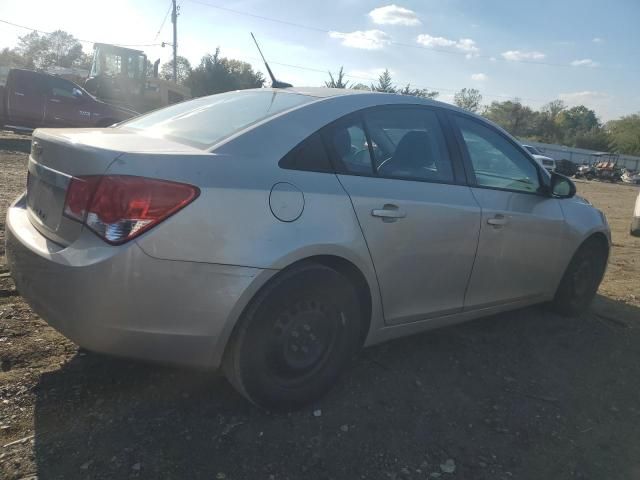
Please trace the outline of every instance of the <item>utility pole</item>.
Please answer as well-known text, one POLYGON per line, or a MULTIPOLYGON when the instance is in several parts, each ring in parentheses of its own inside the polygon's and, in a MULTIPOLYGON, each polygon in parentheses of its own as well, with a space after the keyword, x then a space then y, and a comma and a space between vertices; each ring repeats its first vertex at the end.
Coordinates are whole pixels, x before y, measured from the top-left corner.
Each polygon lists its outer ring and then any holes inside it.
POLYGON ((172 0, 173 9, 172 12, 173 34, 173 79, 174 83, 177 83, 177 18, 178 14, 177 11, 176 0, 172 0))

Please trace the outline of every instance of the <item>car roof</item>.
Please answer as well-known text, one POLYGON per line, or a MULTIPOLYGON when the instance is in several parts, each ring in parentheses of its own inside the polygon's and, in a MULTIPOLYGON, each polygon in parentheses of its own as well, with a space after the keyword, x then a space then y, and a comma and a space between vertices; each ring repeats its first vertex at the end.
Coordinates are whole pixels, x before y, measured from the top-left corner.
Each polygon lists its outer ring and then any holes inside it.
POLYGON ((428 105, 437 106, 469 114, 469 112, 463 110, 454 105, 437 101, 432 99, 394 93, 380 92, 347 88, 307 87, 289 87, 287 88, 261 88, 242 90, 245 91, 263 91, 277 93, 289 93, 309 96, 321 99, 355 96, 365 97, 366 96, 377 98, 381 100, 384 99, 383 104, 396 103, 393 101, 389 102, 390 99, 398 99, 397 103, 410 103, 406 101, 408 100, 412 103, 418 103, 428 105))

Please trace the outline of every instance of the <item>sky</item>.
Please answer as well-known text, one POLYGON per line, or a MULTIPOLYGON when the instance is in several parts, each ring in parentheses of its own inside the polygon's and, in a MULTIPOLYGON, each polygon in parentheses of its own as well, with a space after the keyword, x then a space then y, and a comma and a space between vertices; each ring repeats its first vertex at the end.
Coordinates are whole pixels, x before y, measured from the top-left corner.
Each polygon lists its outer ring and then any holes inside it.
MULTIPOLYGON (((178 0, 180 11, 178 19, 178 52, 196 66, 203 55, 220 47, 222 55, 247 61, 256 69, 266 73, 249 33, 254 32, 278 79, 300 86, 318 86, 328 79, 327 71, 335 72, 343 65, 350 82, 371 84, 386 67, 396 83, 440 91, 439 100, 451 102, 454 93, 464 87, 480 89, 484 104, 516 98, 536 109, 553 99, 562 99, 570 106, 582 104, 594 109, 603 121, 640 111, 640 0, 415 0, 401 1, 335 0, 331 2, 296 0, 178 0)), ((159 57, 163 63, 171 59, 171 47, 159 47, 160 42, 172 42, 171 17, 166 16, 171 0, 0 0, 0 19, 43 31, 64 30, 83 40, 84 51, 91 51, 93 41, 141 46, 152 62, 159 57)), ((13 47, 28 30, 0 23, 0 48, 13 47)))

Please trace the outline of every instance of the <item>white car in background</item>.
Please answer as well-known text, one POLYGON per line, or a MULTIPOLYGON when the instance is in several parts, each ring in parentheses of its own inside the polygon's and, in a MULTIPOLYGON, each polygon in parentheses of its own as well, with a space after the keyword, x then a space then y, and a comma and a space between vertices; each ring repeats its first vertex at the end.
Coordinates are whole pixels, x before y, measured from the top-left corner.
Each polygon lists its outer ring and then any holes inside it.
POLYGON ((556 166, 555 164, 555 160, 547 156, 543 155, 540 150, 533 146, 527 145, 522 145, 542 167, 548 171, 555 171, 556 166))
POLYGON ((636 200, 632 222, 630 230, 631 235, 640 237, 640 192, 636 200))

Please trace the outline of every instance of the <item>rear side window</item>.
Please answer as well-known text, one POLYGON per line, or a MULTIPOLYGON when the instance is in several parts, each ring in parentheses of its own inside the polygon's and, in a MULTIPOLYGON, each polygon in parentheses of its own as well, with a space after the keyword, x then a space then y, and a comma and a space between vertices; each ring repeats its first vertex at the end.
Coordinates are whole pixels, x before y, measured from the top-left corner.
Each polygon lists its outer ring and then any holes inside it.
POLYGON ((295 147, 286 155, 280 160, 279 165, 281 168, 298 170, 321 172, 334 172, 330 162, 323 142, 320 134, 316 132, 295 147))
POLYGON ((163 137, 199 148, 205 149, 251 125, 282 112, 315 100, 315 97, 288 92, 260 91, 234 91, 188 101, 170 106, 120 124, 117 128, 128 128, 142 131, 151 136, 163 137))
POLYGON ((359 175, 373 175, 373 170, 367 137, 362 121, 358 115, 354 115, 339 120, 323 131, 323 138, 332 156, 343 172, 359 175))

